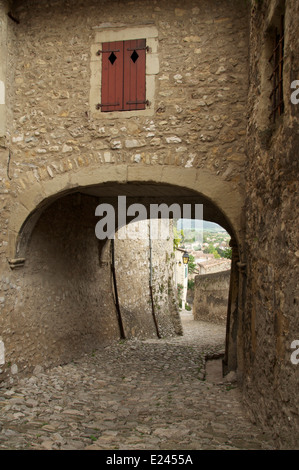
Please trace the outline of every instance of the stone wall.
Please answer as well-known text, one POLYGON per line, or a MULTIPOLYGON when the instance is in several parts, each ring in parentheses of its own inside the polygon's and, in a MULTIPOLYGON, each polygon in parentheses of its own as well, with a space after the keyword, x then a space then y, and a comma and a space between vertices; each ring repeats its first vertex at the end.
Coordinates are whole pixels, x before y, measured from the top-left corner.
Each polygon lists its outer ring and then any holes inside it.
POLYGON ((59 363, 65 363, 110 341, 121 338, 121 328, 115 303, 119 303, 121 319, 126 339, 137 338, 141 339, 181 334, 182 330, 178 311, 174 277, 173 237, 163 240, 152 240, 152 255, 150 260, 148 231, 149 227, 148 221, 130 224, 134 229, 137 224, 143 228, 140 239, 116 238, 114 246, 114 261, 118 297, 113 289, 111 243, 98 240, 95 235, 95 209, 98 204, 98 198, 80 194, 74 194, 59 199, 43 212, 35 226, 29 241, 24 265, 14 268, 10 279, 2 277, 2 288, 5 296, 0 300, 9 311, 9 326, 3 333, 0 354, 3 377, 31 371, 38 365, 46 367, 59 363), (150 266, 152 266, 152 280, 153 306, 150 294, 150 266), (17 360, 13 362, 11 351, 17 353, 17 360))
POLYGON ((7 34, 8 36, 7 28, 7 24, 9 20, 7 16, 8 8, 8 2, 1 2, 0 5, 0 59, 1 57, 0 64, 0 141, 3 146, 4 141, 3 137, 5 136, 6 132, 6 84, 8 72, 7 69, 7 59, 6 61, 7 53, 6 45, 7 43, 7 34))
POLYGON ((9 44, 9 52, 13 58, 14 77, 8 88, 14 92, 13 111, 8 123, 7 143, 13 155, 10 164, 11 175, 17 178, 27 171, 32 171, 35 178, 52 177, 57 173, 86 164, 86 160, 102 163, 123 163, 170 164, 179 161, 188 167, 209 168, 228 179, 234 179, 238 185, 243 183, 241 172, 244 161, 245 139, 245 123, 244 116, 247 93, 247 70, 248 24, 246 8, 237 0, 200 2, 189 0, 182 5, 176 0, 157 2, 143 0, 132 2, 114 0, 102 4, 100 16, 96 0, 70 2, 26 0, 16 3, 15 14, 21 23, 13 26, 17 38, 9 44), (159 72, 156 76, 155 114, 150 118, 134 116, 113 121, 104 119, 107 114, 90 109, 89 100, 92 62, 96 56, 93 48, 98 30, 108 23, 110 27, 125 22, 128 26, 145 25, 150 21, 156 26, 158 33, 158 52, 159 72))
POLYGON ((131 235, 127 233, 125 238, 121 228, 117 234, 124 238, 117 237, 115 241, 115 264, 118 296, 121 315, 124 323, 125 337, 130 338, 152 338, 168 336, 183 333, 179 314, 177 296, 175 284, 175 263, 173 243, 172 223, 170 223, 169 239, 150 239, 150 225, 148 220, 130 224, 131 235))
MULTIPOLYGON (((96 324, 108 304, 112 306, 111 289, 95 296, 80 273, 91 274, 92 282, 98 285, 105 266, 100 266, 100 272, 94 270, 97 247, 94 239, 88 247, 84 245, 91 235, 95 192, 89 191, 90 186, 132 182, 174 185, 179 199, 181 189, 188 188, 204 198, 225 221, 243 250, 244 218, 242 214, 244 199, 244 175, 246 132, 246 109, 248 74, 248 14, 246 3, 238 0, 187 1, 183 4, 176 0, 154 1, 150 0, 101 2, 100 12, 97 0, 44 0, 18 0, 10 2, 0 2, 1 18, 5 19, 5 27, 1 29, 1 53, 7 66, 1 69, 1 78, 4 72, 6 129, 1 141, 0 154, 1 209, 0 216, 1 237, 0 250, 0 328, 6 363, 16 364, 21 369, 25 353, 35 363, 67 360, 66 343, 76 355, 82 345, 92 347, 97 328, 92 332, 90 345, 86 340, 90 326, 96 324), (137 114, 109 119, 94 108, 90 99, 99 36, 105 29, 109 31, 147 26, 156 28, 148 56, 150 74, 155 80, 154 94, 149 115, 137 114), (54 223, 52 201, 59 207, 59 200, 73 191, 89 193, 92 199, 85 199, 87 239, 83 240, 85 229, 78 236, 80 221, 85 224, 85 217, 66 214, 63 202, 61 209, 62 221, 54 223), (76 318, 73 325, 66 321, 65 311, 73 311, 76 318), (90 320, 78 313, 85 310, 90 302, 92 311, 90 320), (44 240, 41 234, 48 230, 57 234, 44 240), (55 337, 54 318, 58 321, 60 333, 55 337), (64 228, 74 242, 69 245, 64 235, 64 228), (14 270, 15 263, 21 263, 24 252, 25 265, 14 270), (78 244, 83 248, 78 254, 74 247, 78 244), (70 272, 75 289, 71 292, 70 272), (30 238, 30 229, 38 222, 30 238), (59 254, 66 264, 62 265, 58 258, 59 254), (86 248, 88 260, 82 256, 86 248), (24 243, 20 254, 20 240, 24 243)), ((113 337, 118 331, 117 318, 109 314, 98 327, 113 337)), ((162 203, 164 197, 156 190, 156 195, 162 203)), ((120 194, 118 186, 113 195, 120 194)))
POLYGON ((215 323, 226 324, 227 318, 228 301, 230 278, 230 270, 220 272, 199 275, 195 277, 193 309, 193 315, 195 320, 208 321, 215 323))
MULTIPOLYGON (((245 106, 247 94, 248 21, 246 7, 237 0, 231 1, 196 2, 189 0, 182 5, 177 0, 158 2, 143 0, 134 3, 114 1, 102 4, 100 17, 98 13, 98 4, 95 0, 68 2, 27 0, 15 3, 14 14, 19 20, 19 25, 9 20, 8 54, 10 79, 7 83, 8 107, 6 142, 7 150, 3 156, 4 182, 16 197, 35 182, 49 182, 48 187, 56 177, 86 169, 91 166, 128 165, 146 175, 147 168, 153 166, 178 166, 184 170, 197 169, 204 175, 203 170, 231 185, 234 190, 242 194, 245 142, 245 106), (90 90, 95 49, 97 33, 106 25, 126 24, 129 28, 138 25, 146 25, 150 20, 155 26, 158 33, 156 54, 159 68, 155 76, 155 107, 151 117, 132 114, 130 118, 105 119, 107 113, 95 112, 90 103, 90 90), (8 166, 10 179, 5 174, 8 166)), ((222 191, 216 183, 217 194, 222 191)), ((230 204, 223 206, 227 211, 230 204)), ((229 199, 229 190, 225 193, 229 199)))
MULTIPOLYGON (((64 218, 57 222, 50 206, 34 229, 24 266, 12 270, 19 247, 19 236, 28 220, 32 220, 52 197, 58 199, 71 191, 106 183, 151 182, 192 189, 222 214, 234 238, 233 291, 231 337, 238 335, 238 359, 233 355, 244 380, 244 392, 254 416, 277 433, 278 439, 292 445, 298 432, 298 404, 295 396, 298 385, 298 365, 291 363, 292 341, 299 339, 298 322, 298 105, 291 103, 291 83, 298 78, 298 29, 299 7, 297 0, 286 0, 285 20, 286 26, 284 76, 285 111, 274 127, 268 123, 268 35, 280 1, 202 0, 170 0, 102 1, 100 11, 97 0, 17 0, 12 2, 0 1, 1 40, 0 97, 2 124, 0 131, 0 279, 0 362, 6 361, 20 368, 25 354, 31 356, 33 363, 65 358, 65 344, 76 353, 85 345, 90 325, 97 324, 99 305, 112 302, 111 289, 100 298, 91 293, 100 280, 94 270, 96 241, 85 247, 94 216, 85 198, 84 230, 73 216, 57 205, 64 218), (155 83, 149 113, 108 119, 95 110, 91 98, 99 41, 102 33, 140 27, 150 24, 151 28, 148 75, 155 83), (92 317, 80 316, 77 307, 85 311, 88 305, 92 317), (74 309, 74 325, 67 322, 67 312, 74 309), (91 275, 91 285, 81 278, 81 271, 91 275), (251 25, 248 33, 249 3, 251 10, 251 25), (82 247, 82 253, 73 249, 76 243, 82 247), (250 60, 248 64, 248 37, 250 41, 250 60), (74 243, 67 245, 66 233, 74 243), (245 214, 244 209, 244 192, 247 197, 245 214), (250 82, 248 91, 248 65, 250 82)), ((102 328, 118 331, 117 318, 103 318, 102 328)))
POLYGON ((95 221, 94 212, 98 199, 78 194, 65 197, 54 203, 42 214, 33 231, 28 247, 24 266, 16 268, 11 272, 9 278, 2 276, 1 282, 3 305, 8 317, 2 336, 5 347, 5 372, 9 372, 9 367, 14 366, 13 371, 27 372, 37 365, 46 366, 67 362, 85 352, 90 352, 99 345, 119 337, 119 328, 112 295, 109 257, 107 253, 102 254, 100 245, 94 234, 95 221), (100 263, 101 258, 106 259, 107 263, 100 263))
POLYGON ((273 126, 268 118, 270 112, 269 85, 263 80, 268 66, 266 58, 270 51, 267 45, 268 38, 271 28, 283 10, 278 7, 283 6, 283 2, 266 0, 257 4, 252 1, 249 108, 250 114, 248 129, 248 160, 246 170, 247 212, 247 266, 246 270, 247 284, 244 318, 245 322, 244 339, 245 365, 244 388, 249 409, 251 409, 255 418, 271 428, 276 435, 279 443, 294 448, 298 443, 299 422, 298 417, 299 410, 297 393, 299 382, 299 366, 291 363, 292 341, 299 339, 298 308, 298 292, 299 264, 298 240, 299 220, 298 203, 299 185, 298 181, 299 169, 298 149, 299 145, 299 106, 291 103, 291 82, 299 77, 298 33, 299 7, 297 0, 286 0, 285 5, 285 44, 283 80, 285 109, 283 114, 273 126))

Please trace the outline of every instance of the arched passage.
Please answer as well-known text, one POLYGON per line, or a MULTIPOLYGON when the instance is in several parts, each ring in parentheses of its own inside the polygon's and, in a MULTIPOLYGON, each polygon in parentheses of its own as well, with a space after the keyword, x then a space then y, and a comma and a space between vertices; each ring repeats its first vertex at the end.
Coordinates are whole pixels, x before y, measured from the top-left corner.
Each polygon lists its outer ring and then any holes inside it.
POLYGON ((107 165, 84 168, 75 172, 56 175, 55 178, 42 181, 38 181, 33 184, 31 180, 20 191, 15 199, 9 223, 9 242, 8 259, 21 258, 33 227, 43 210, 57 199, 73 192, 81 192, 99 195, 98 188, 103 188, 102 193, 106 197, 118 197, 120 188, 122 192, 128 183, 139 186, 139 196, 145 196, 141 186, 145 183, 153 188, 151 195, 165 197, 170 194, 165 194, 164 190, 158 192, 158 186, 169 185, 177 188, 170 196, 177 195, 177 199, 181 196, 190 196, 190 192, 197 197, 197 201, 205 202, 205 219, 215 221, 234 234, 239 246, 240 252, 243 252, 244 218, 243 212, 244 202, 244 193, 237 183, 225 181, 214 173, 206 170, 168 166, 138 166, 116 165, 107 165))
POLYGON ((212 175, 180 168, 150 169, 142 174, 135 168, 115 168, 92 172, 80 172, 38 185, 25 191, 16 203, 14 216, 10 222, 11 250, 10 264, 12 268, 24 264, 23 269, 18 271, 20 282, 20 296, 13 301, 20 304, 14 311, 17 329, 26 335, 30 346, 24 355, 24 362, 32 361, 54 363, 69 360, 83 351, 92 349, 103 342, 119 337, 119 331, 111 287, 110 254, 106 243, 95 238, 95 208, 102 202, 109 203, 117 209, 118 196, 126 196, 127 204, 140 203, 149 210, 151 204, 189 204, 192 208, 197 204, 203 204, 204 218, 221 224, 231 235, 233 242, 235 267, 232 271, 227 334, 227 355, 225 360, 229 369, 237 366, 237 334, 236 329, 238 314, 239 275, 237 265, 242 248, 242 197, 235 188, 212 175), (18 316, 20 305, 23 313, 21 321, 18 316))

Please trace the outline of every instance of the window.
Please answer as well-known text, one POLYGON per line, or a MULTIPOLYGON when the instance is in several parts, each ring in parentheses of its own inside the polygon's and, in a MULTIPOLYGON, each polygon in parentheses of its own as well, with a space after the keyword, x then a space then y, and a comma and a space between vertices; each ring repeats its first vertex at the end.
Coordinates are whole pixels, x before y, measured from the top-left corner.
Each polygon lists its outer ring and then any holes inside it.
POLYGON ((280 15, 280 24, 279 28, 275 28, 274 34, 274 38, 273 51, 271 56, 269 60, 272 66, 272 73, 270 77, 270 80, 272 84, 272 90, 270 95, 271 103, 271 111, 270 118, 275 122, 277 118, 283 114, 284 110, 283 87, 283 76, 284 54, 284 15, 280 15))
POLYGON ((146 88, 145 84, 146 56, 146 39, 138 39, 136 40, 120 41, 103 43, 102 48, 99 52, 102 56, 102 71, 101 102, 99 106, 102 112, 140 110, 145 109, 146 105, 146 88))
POLYGON ((122 24, 116 24, 104 23, 98 26, 94 27, 95 35, 91 48, 91 57, 90 64, 91 68, 89 102, 90 115, 96 119, 122 119, 134 116, 151 116, 155 114, 156 84, 156 79, 159 72, 158 31, 155 25, 150 22, 142 25, 127 26, 122 24))

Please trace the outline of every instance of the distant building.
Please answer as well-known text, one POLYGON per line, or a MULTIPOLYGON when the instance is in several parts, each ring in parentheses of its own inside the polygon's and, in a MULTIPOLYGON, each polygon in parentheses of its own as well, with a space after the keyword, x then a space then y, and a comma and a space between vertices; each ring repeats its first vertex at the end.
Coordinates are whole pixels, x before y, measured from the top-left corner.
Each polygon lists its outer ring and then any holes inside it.
POLYGON ((188 287, 188 265, 185 265, 182 258, 183 254, 186 251, 180 248, 175 249, 175 260, 176 264, 175 277, 175 281, 176 287, 181 284, 182 288, 182 292, 181 296, 182 302, 182 309, 184 309, 186 304, 187 293, 188 287))
POLYGON ((212 273, 229 270, 231 267, 231 260, 229 259, 217 259, 213 258, 215 259, 207 259, 198 263, 198 268, 199 274, 203 274, 212 273))

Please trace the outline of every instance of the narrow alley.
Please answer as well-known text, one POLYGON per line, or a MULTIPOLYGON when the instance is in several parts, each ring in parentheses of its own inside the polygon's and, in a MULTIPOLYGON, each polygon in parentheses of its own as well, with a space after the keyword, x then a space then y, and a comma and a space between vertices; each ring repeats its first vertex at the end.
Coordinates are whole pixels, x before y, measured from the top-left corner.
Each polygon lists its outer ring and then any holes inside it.
POLYGON ((205 362, 205 356, 218 357, 224 350, 225 327, 193 320, 192 313, 182 312, 184 335, 176 338, 139 341, 120 341, 109 345, 77 361, 45 371, 37 367, 34 375, 22 379, 12 388, 0 388, 0 450, 82 450, 86 449, 107 450, 216 450, 274 449, 275 445, 272 440, 250 421, 242 404, 240 392, 235 382, 227 382, 220 376, 219 359, 205 362))

